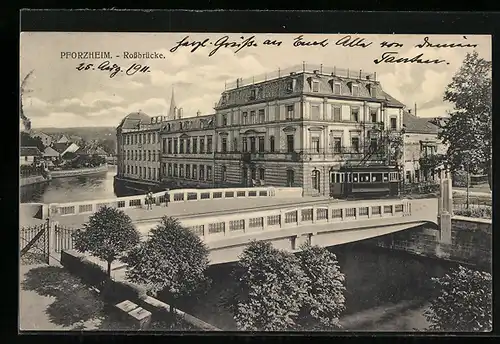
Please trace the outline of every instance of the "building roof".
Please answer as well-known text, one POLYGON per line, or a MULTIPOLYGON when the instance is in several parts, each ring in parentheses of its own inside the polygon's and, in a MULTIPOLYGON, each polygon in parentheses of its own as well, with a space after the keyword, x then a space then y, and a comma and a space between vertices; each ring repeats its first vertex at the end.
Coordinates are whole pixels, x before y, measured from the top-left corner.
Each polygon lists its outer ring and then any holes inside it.
POLYGON ((35 132, 34 134, 33 132, 33 137, 42 137, 40 138, 45 137, 52 138, 51 136, 43 132, 35 132))
POLYGON ((405 128, 405 132, 408 133, 434 134, 438 134, 439 130, 439 127, 431 122, 432 118, 426 118, 418 117, 404 110, 403 115, 403 127, 405 128))
POLYGON ((60 139, 56 142, 59 143, 68 143, 69 141, 69 139, 64 135, 62 135, 60 139))
POLYGON ((20 147, 20 155, 23 156, 41 156, 42 154, 38 148, 37 147, 33 147, 29 146, 31 147, 20 147))
POLYGON ((328 97, 342 99, 356 99, 383 102, 388 106, 398 107, 403 108, 405 105, 384 91, 380 82, 369 78, 361 78, 354 76, 341 76, 333 74, 302 72, 298 72, 281 76, 274 79, 238 87, 223 92, 221 97, 215 108, 222 108, 245 105, 246 104, 264 102, 280 98, 298 96, 305 93, 319 97, 328 97), (313 92, 313 81, 319 84, 319 92, 313 92), (357 90, 358 96, 352 96, 352 89, 353 85, 358 86, 357 90), (335 93, 336 85, 340 85, 340 94, 335 93), (293 81, 293 90, 289 87, 293 81), (256 93, 254 99, 252 93, 256 93))
POLYGON ((75 153, 79 155, 95 155, 93 154, 102 155, 107 155, 107 154, 102 148, 98 147, 87 147, 85 148, 79 148, 75 153))
POLYGON ((134 129, 138 127, 141 123, 141 122, 150 123, 152 118, 143 112, 139 111, 137 112, 133 112, 127 115, 120 123, 118 127, 118 128, 127 129, 134 129))
POLYGON ((46 157, 57 157, 59 156, 59 152, 56 151, 56 150, 51 147, 46 147, 43 153, 43 156, 46 157))
POLYGON ((62 154, 71 144, 72 143, 61 143, 57 142, 52 145, 52 148, 58 152, 58 153, 62 154))

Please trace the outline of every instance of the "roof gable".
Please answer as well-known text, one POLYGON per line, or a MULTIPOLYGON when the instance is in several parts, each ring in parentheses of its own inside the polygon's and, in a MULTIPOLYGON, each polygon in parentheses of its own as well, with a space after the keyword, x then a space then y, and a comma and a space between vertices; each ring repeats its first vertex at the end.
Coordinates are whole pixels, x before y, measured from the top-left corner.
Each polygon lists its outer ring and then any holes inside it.
POLYGON ((42 154, 37 147, 20 147, 20 155, 23 156, 41 156, 42 154))

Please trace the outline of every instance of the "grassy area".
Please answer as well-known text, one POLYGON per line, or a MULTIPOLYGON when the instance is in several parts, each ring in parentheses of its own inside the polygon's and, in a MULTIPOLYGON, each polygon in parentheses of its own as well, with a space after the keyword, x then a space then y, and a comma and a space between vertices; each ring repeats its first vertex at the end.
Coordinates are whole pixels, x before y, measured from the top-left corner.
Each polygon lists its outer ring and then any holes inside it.
MULTIPOLYGON (((492 206, 492 197, 490 196, 485 196, 469 195, 469 204, 477 205, 482 206, 492 206)), ((466 204, 467 195, 463 194, 454 193, 453 196, 453 200, 454 204, 466 204)))
MULTIPOLYGON (((91 287, 86 285, 77 277, 71 274, 61 267, 53 266, 37 266, 31 267, 23 266, 21 272, 20 305, 20 330, 73 330, 77 331, 86 330, 136 330, 133 325, 119 317, 111 305, 105 303, 91 287)), ((186 330, 181 323, 169 324, 153 318, 150 329, 172 331, 186 330)))

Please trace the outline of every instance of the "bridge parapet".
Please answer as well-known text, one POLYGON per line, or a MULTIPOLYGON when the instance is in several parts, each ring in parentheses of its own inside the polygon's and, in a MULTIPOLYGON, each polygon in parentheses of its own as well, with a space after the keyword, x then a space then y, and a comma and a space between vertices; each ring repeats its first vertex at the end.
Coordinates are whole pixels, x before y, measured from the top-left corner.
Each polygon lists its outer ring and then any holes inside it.
POLYGON ((258 211, 213 217, 207 217, 191 219, 182 219, 181 223, 190 229, 207 242, 215 241, 230 237, 238 236, 270 230, 286 229, 295 227, 354 221, 364 221, 370 219, 405 217, 412 215, 411 204, 408 200, 385 201, 354 203, 349 202, 333 203, 282 208, 265 211, 258 211))
MULTIPOLYGON (((153 206, 160 206, 165 204, 167 193, 169 197, 169 203, 198 201, 219 199, 238 198, 277 197, 277 198, 302 197, 302 188, 253 187, 247 188, 188 189, 181 189, 171 190, 167 192, 161 192, 153 194, 153 206)), ((92 200, 86 201, 63 203, 55 203, 49 204, 50 216, 69 216, 81 214, 91 214, 98 211, 101 207, 106 206, 122 209, 139 208, 146 206, 147 199, 147 195, 139 195, 135 196, 121 197, 109 199, 92 200)))

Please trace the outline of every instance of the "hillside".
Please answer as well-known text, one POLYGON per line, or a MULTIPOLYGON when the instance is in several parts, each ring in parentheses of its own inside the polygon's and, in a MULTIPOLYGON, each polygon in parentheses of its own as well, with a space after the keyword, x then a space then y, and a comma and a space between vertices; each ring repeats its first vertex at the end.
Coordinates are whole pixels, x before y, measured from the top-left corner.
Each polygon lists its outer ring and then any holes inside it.
POLYGON ((116 141, 116 129, 113 127, 84 127, 62 128, 57 128, 51 127, 49 128, 33 128, 33 132, 43 132, 49 135, 58 137, 62 135, 71 136, 76 136, 81 138, 87 141, 96 140, 101 141, 106 140, 110 140, 116 141))

